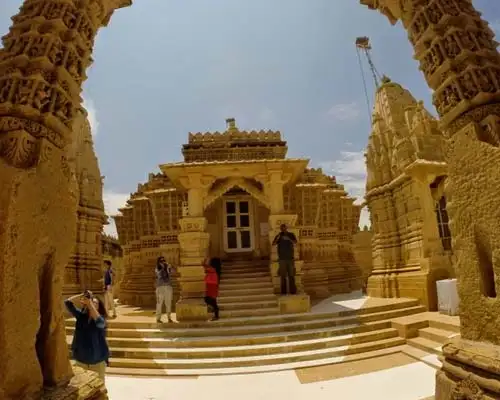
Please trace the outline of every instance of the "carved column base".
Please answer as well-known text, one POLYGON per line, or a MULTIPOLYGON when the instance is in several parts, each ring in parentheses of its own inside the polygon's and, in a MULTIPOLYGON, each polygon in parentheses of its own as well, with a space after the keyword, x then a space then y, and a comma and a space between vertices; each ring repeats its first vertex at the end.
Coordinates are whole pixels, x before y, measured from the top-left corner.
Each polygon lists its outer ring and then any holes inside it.
POLYGON ((311 308, 311 304, 309 295, 305 294, 300 294, 296 295, 292 295, 282 296, 278 299, 281 314, 290 314, 305 313, 310 312, 311 308))
POLYGON ((108 400, 107 389, 96 373, 84 370, 80 367, 73 367, 74 375, 69 384, 65 387, 54 389, 46 389, 42 396, 42 400, 108 400))
POLYGON ((435 400, 487 400, 500 399, 500 346, 457 338, 451 340, 443 346, 442 367, 436 376, 436 389, 435 400))
POLYGON ((176 317, 178 321, 186 322, 190 322, 207 321, 208 317, 208 310, 204 300, 200 299, 180 299, 176 304, 176 317))
POLYGON ((371 297, 394 298, 415 298, 419 300, 421 304, 431 311, 437 310, 437 294, 436 290, 435 279, 431 273, 418 271, 414 272, 408 272, 377 274, 373 274, 368 278, 367 293, 371 297))

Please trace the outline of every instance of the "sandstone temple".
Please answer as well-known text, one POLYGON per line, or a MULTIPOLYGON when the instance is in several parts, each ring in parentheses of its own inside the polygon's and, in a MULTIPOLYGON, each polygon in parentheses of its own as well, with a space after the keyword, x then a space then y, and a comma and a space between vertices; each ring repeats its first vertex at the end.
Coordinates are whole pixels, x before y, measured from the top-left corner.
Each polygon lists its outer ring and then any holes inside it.
MULTIPOLYGON (((133 307, 123 307, 123 320, 110 321, 107 332, 112 352, 108 372, 119 375, 172 376, 230 375, 289 370, 363 361, 385 355, 403 354, 435 368, 435 400, 500 400, 499 250, 500 246, 500 55, 495 35, 470 0, 360 0, 361 4, 384 14, 392 25, 401 22, 432 95, 438 117, 433 117, 406 89, 386 78, 378 89, 366 154, 367 176, 366 204, 371 212, 372 230, 357 230, 360 208, 335 179, 307 166, 309 160, 286 158, 287 145, 279 132, 244 132, 229 118, 225 132, 191 134, 183 148, 184 162, 165 164, 134 192, 115 220, 123 250, 123 264, 120 268, 120 300, 133 307), (152 303, 154 260, 163 254, 176 266, 176 323, 158 327, 147 307, 152 303), (277 296, 277 259, 270 242, 283 222, 299 237, 297 268, 299 293, 293 296, 277 296), (204 297, 204 272, 201 262, 208 253, 222 257, 228 267, 220 281, 221 320, 210 324, 204 297), (311 300, 364 287, 371 297, 362 297, 363 306, 311 310, 311 300), (439 299, 436 284, 456 284, 460 319, 431 312, 439 299), (371 262, 363 244, 371 241, 371 262)), ((64 315, 60 296, 89 288, 100 291, 103 257, 120 260, 119 244, 101 235, 106 220, 102 199, 102 182, 81 95, 98 30, 109 25, 114 11, 132 5, 132 0, 24 0, 0 48, 0 355, 0 400, 104 400, 109 397, 103 381, 94 373, 74 365, 69 361, 68 342, 75 330, 75 322, 64 315)))
POLYGON ((408 297, 417 298, 432 311, 437 309, 436 281, 453 277, 451 236, 445 191, 448 171, 445 156, 445 137, 435 118, 402 86, 385 78, 376 95, 373 117, 373 126, 366 153, 367 176, 366 191, 366 200, 371 216, 373 236, 372 243, 373 270, 368 280, 367 293, 375 297, 408 297))
MULTIPOLYGON (((280 223, 284 222, 297 233, 299 240, 298 258, 299 284, 306 293, 314 297, 325 297, 333 293, 347 293, 362 287, 362 274, 354 258, 352 243, 353 235, 357 232, 361 206, 355 204, 335 178, 324 174, 322 170, 308 167, 308 160, 286 158, 287 144, 282 138, 280 132, 264 131, 243 131, 238 128, 234 119, 227 119, 227 129, 223 132, 189 134, 189 140, 182 148, 184 162, 160 165, 161 173, 150 175, 146 183, 140 184, 115 219, 120 242, 124 251, 124 267, 120 298, 124 304, 141 305, 154 305, 154 265, 158 256, 163 255, 174 265, 195 265, 207 254, 220 257, 225 261, 242 260, 271 263, 271 270, 276 270, 276 263, 272 261, 270 244, 280 223)), ((182 272, 176 281, 177 297, 182 290, 182 272)), ((279 289, 276 277, 275 290, 279 289)))

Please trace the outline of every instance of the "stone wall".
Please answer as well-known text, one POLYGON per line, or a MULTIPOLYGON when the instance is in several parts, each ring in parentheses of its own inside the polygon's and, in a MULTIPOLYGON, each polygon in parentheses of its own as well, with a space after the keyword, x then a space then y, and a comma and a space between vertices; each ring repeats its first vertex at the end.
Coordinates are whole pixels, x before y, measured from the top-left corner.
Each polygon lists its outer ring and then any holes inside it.
POLYGON ((104 234, 103 234, 101 239, 102 251, 103 259, 111 261, 114 275, 114 281, 113 290, 115 298, 119 298, 121 282, 123 278, 123 250, 117 238, 104 234))
POLYGON ((364 229, 358 231, 353 237, 353 251, 356 263, 360 267, 362 275, 363 283, 366 284, 368 278, 371 274, 373 268, 372 247, 373 232, 365 226, 364 229))
POLYGON ((103 294, 102 253, 101 233, 106 219, 102 197, 102 180, 98 163, 94 150, 90 124, 85 110, 81 109, 75 120, 73 131, 75 135, 74 149, 75 173, 78 184, 77 234, 75 246, 65 271, 65 282, 63 295, 67 296, 81 292, 87 289, 99 294, 103 294))

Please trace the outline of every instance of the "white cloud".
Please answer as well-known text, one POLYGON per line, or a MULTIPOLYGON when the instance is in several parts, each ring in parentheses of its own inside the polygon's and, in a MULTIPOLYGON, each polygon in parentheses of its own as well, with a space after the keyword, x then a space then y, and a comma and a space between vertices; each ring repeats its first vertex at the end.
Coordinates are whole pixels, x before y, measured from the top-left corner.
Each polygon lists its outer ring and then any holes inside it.
POLYGON ((360 110, 358 104, 355 102, 351 102, 353 103, 339 104, 333 106, 328 110, 327 115, 335 120, 342 121, 348 121, 356 119, 360 116, 360 110))
MULTIPOLYGON (((366 168, 364 155, 363 151, 354 152, 352 151, 342 151, 340 159, 333 161, 320 163, 320 165, 326 173, 334 175, 336 178, 338 183, 344 185, 345 188, 349 195, 356 198, 355 204, 361 204, 364 200, 366 180, 366 168)), ((370 226, 369 213, 365 206, 361 213, 359 227, 370 226)))
POLYGON ((104 228, 105 233, 110 235, 117 236, 116 227, 114 221, 111 216, 115 215, 119 213, 118 209, 123 207, 131 194, 113 192, 115 191, 107 191, 105 190, 103 194, 103 200, 106 214, 109 216, 109 225, 106 225, 104 228))
POLYGON ((97 116, 97 111, 94 103, 92 99, 89 98, 84 96, 83 99, 83 106, 87 111, 88 115, 88 119, 91 127, 91 132, 94 137, 96 136, 98 132, 99 122, 97 116))

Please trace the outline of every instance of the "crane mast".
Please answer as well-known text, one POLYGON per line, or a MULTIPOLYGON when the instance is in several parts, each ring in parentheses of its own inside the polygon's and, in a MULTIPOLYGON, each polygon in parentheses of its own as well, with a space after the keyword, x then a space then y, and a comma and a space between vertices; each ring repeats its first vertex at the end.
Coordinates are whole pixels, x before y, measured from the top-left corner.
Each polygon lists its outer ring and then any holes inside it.
POLYGON ((365 36, 361 37, 358 37, 355 42, 361 74, 364 88, 365 94, 369 117, 371 122, 371 109, 365 76, 361 55, 364 54, 369 66, 371 74, 375 84, 375 88, 378 89, 382 80, 383 80, 375 66, 372 59, 371 54, 372 49, 369 37, 365 36))

